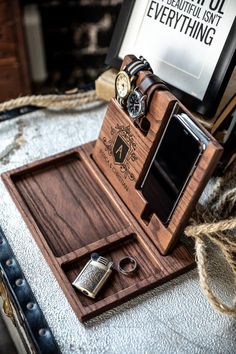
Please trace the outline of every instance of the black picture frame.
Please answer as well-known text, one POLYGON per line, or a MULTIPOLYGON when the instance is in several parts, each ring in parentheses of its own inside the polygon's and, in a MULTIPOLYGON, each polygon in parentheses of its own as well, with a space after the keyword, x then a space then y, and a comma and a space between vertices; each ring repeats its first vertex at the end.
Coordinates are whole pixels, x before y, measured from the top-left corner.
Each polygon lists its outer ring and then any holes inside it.
MULTIPOLYGON (((167 83, 174 95, 190 109, 202 115, 207 119, 212 117, 216 111, 236 63, 236 19, 234 19, 232 26, 219 58, 212 75, 204 96, 202 100, 199 99, 167 83)), ((126 33, 126 31, 132 12, 136 0, 124 0, 119 14, 110 45, 106 59, 106 64, 117 69, 119 68, 123 59, 119 57, 119 52, 126 33)), ((154 73, 156 74, 161 77, 161 73, 154 73)), ((134 53, 126 53, 130 55, 134 53)), ((145 57, 145 53, 141 54, 145 57)))

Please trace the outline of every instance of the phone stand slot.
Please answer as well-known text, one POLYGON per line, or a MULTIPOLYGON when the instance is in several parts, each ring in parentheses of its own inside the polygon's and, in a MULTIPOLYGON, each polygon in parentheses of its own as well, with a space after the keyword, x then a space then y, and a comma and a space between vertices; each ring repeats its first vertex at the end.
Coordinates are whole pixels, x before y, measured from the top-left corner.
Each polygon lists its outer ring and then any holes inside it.
POLYGON ((150 222, 153 214, 153 210, 150 206, 150 204, 147 204, 144 209, 141 215, 141 218, 146 225, 148 225, 150 222))
POLYGON ((143 117, 140 122, 134 123, 134 126, 135 124, 136 128, 138 128, 142 135, 147 136, 148 133, 150 129, 150 121, 145 117, 143 117))

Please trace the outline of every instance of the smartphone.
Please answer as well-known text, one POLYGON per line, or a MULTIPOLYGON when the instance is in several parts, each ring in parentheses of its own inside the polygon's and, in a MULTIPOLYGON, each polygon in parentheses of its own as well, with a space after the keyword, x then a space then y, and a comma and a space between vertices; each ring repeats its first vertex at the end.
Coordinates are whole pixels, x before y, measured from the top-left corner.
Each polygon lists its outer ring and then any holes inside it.
POLYGON ((193 121, 186 113, 172 115, 167 124, 150 165, 141 185, 142 194, 148 202, 150 211, 157 215, 163 224, 168 224, 183 192, 189 180, 197 165, 199 159, 209 142, 209 138, 193 121))

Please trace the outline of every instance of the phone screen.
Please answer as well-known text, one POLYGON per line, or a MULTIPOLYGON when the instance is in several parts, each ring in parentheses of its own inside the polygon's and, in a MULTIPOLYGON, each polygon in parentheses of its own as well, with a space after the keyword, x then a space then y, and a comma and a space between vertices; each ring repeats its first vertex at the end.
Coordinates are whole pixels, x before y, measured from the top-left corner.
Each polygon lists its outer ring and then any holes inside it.
POLYGON ((156 154, 142 186, 142 192, 153 212, 157 214, 158 218, 164 223, 168 222, 181 195, 185 186, 202 151, 202 143, 197 138, 182 122, 177 115, 173 115, 170 120, 159 145, 156 154))

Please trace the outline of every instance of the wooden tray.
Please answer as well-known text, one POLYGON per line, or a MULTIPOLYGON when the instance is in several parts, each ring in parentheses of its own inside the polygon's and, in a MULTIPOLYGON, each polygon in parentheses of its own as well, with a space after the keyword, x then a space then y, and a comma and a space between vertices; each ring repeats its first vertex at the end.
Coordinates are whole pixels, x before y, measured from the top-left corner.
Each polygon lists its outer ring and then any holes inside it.
POLYGON ((21 212, 35 239, 74 310, 82 322, 135 296, 158 284, 162 283, 194 267, 194 258, 183 245, 179 245, 170 255, 163 257, 151 241, 97 166, 91 156, 95 143, 90 143, 83 146, 25 166, 3 174, 2 177, 16 204, 21 212), (90 299, 72 287, 71 283, 95 250, 104 256, 110 258, 116 263, 123 255, 132 255, 138 260, 139 270, 131 278, 114 271, 110 281, 95 300, 90 299))

